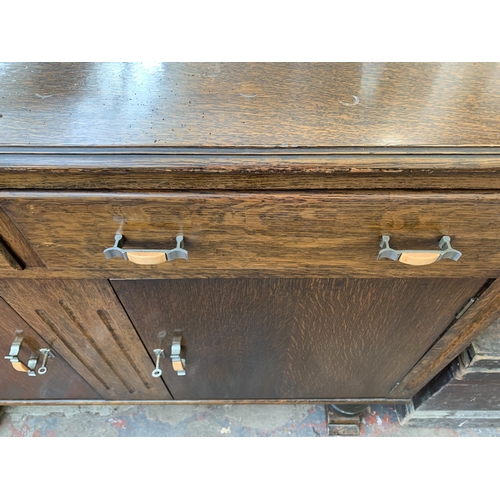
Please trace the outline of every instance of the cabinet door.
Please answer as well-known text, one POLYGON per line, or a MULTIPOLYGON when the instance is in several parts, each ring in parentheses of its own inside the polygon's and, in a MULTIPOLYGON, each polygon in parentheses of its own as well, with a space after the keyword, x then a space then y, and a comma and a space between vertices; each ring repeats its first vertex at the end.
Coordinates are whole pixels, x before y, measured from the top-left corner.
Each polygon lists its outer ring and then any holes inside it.
POLYGON ((167 356, 162 361, 163 377, 174 399, 188 400, 245 399, 373 398, 386 397, 394 385, 401 380, 453 320, 456 313, 467 300, 478 292, 484 283, 482 279, 274 279, 115 280, 111 282, 119 298, 149 351, 163 348, 167 356), (186 376, 178 376, 171 366, 169 357, 173 336, 181 334, 185 352, 186 376))
POLYGON ((108 281, 104 280, 49 280, 8 279, 0 281, 0 294, 11 307, 61 353, 67 361, 103 398, 113 400, 172 399, 163 381, 152 377, 153 362, 130 322, 108 281))
POLYGON ((53 346, 40 337, 19 315, 14 312, 4 300, 0 299, 0 394, 0 400, 70 399, 102 399, 100 395, 79 375, 63 360, 59 352, 55 350, 53 346), (19 352, 18 358, 26 367, 32 354, 39 357, 35 369, 35 376, 29 376, 27 372, 16 371, 13 364, 3 357, 9 354, 11 346, 17 335, 23 338, 19 352), (49 358, 46 364, 47 372, 41 375, 36 371, 42 367, 43 356, 39 351, 44 348, 50 348, 55 358, 49 358))

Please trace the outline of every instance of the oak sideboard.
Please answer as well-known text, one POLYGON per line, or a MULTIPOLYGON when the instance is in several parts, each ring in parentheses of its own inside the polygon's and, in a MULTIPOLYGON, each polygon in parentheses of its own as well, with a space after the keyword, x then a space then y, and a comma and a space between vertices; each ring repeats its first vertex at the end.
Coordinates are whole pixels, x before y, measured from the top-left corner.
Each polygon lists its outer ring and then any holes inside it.
POLYGON ((133 63, 2 63, 0 71, 0 404, 95 403, 277 402, 337 404, 339 409, 376 403, 405 403, 500 316, 500 64, 262 63, 133 63))

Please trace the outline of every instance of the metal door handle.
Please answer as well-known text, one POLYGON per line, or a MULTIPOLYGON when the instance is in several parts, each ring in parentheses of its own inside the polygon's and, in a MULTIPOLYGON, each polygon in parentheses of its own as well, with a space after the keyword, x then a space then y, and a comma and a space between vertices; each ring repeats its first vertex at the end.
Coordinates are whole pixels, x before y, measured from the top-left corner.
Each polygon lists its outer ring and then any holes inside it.
POLYGON ((185 366, 185 360, 182 356, 182 345, 181 347, 182 336, 178 335, 173 337, 173 340, 171 350, 171 354, 170 356, 172 364, 173 369, 176 371, 178 376, 182 376, 186 375, 185 366))
MULTIPOLYGON (((26 366, 18 357, 21 346, 23 339, 22 335, 16 335, 15 339, 10 349, 9 355, 5 356, 5 358, 11 361, 13 368, 17 371, 24 372, 31 376, 36 376, 35 370, 38 359, 38 355, 33 352, 26 366)), ((15 333, 21 333, 21 331, 15 333)))
POLYGON ((123 235, 117 234, 115 237, 115 241, 114 246, 105 249, 103 253, 107 259, 118 257, 138 264, 145 265, 158 264, 167 261, 172 261, 179 258, 188 260, 188 252, 183 248, 184 244, 184 237, 180 235, 176 237, 177 246, 174 248, 169 250, 159 249, 123 249, 122 247, 125 239, 123 235))
POLYGON ((430 264, 438 261, 442 259, 450 259, 456 261, 460 258, 462 254, 451 246, 451 238, 448 236, 443 236, 439 242, 440 251, 434 250, 395 250, 389 246, 390 237, 383 234, 380 244, 381 249, 378 254, 377 259, 385 258, 411 265, 418 266, 430 264))

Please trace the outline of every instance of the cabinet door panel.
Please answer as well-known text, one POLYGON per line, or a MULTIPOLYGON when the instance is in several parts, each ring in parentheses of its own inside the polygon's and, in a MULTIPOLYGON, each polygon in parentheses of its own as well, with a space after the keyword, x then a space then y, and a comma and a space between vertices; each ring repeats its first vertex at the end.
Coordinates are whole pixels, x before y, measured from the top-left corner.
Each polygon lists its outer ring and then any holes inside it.
POLYGON ((462 305, 483 286, 483 279, 292 279, 261 279, 113 280, 112 285, 149 351, 160 348, 165 350, 167 357, 162 361, 163 377, 174 399, 268 399, 321 398, 373 398, 386 397, 392 388, 413 366, 451 322, 462 305), (173 334, 180 331, 185 349, 186 376, 178 376, 171 366, 169 356, 173 334))
POLYGON ((154 365, 128 318, 108 281, 104 280, 0 280, 0 294, 11 306, 22 317, 59 351, 63 354, 68 363, 106 399, 125 399, 129 400, 152 399, 172 399, 167 389, 162 381, 151 376, 154 365))
POLYGON ((0 299, 0 352, 1 356, 0 363, 0 400, 70 399, 103 399, 96 391, 66 363, 52 345, 40 337, 4 300, 0 299), (38 353, 38 361, 35 372, 41 367, 43 357, 39 350, 41 348, 50 348, 55 357, 48 359, 46 366, 47 371, 44 375, 28 376, 27 373, 16 371, 9 360, 2 359, 7 355, 16 336, 16 331, 23 339, 18 358, 26 365, 32 353, 38 353))

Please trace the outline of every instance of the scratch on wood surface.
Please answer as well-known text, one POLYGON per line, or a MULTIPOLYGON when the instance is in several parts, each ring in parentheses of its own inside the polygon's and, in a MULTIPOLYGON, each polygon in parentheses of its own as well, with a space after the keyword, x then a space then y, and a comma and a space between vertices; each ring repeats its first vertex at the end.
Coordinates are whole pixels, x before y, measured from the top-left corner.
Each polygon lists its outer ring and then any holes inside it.
POLYGON ((54 96, 52 95, 54 94, 46 95, 41 95, 37 93, 36 92, 35 96, 41 99, 46 99, 54 96))
POLYGON ((346 106, 355 106, 359 104, 360 102, 359 98, 358 97, 353 95, 354 102, 353 103, 349 103, 345 102, 339 100, 338 102, 343 105, 346 106))

